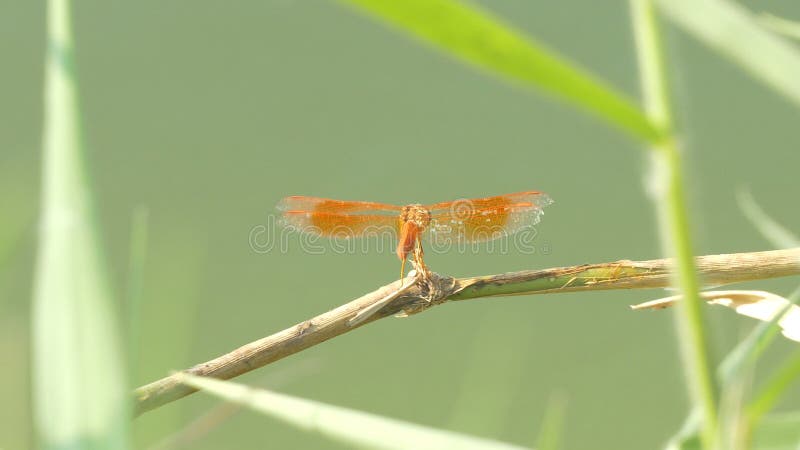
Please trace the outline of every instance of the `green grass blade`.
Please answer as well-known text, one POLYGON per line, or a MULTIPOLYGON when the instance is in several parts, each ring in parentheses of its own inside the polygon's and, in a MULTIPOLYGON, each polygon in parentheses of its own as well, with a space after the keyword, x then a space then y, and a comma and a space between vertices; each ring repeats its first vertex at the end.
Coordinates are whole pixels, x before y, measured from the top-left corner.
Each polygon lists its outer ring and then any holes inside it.
POLYGON ((235 383, 211 378, 199 377, 181 373, 182 382, 221 398, 247 407, 285 422, 301 429, 317 432, 328 437, 353 446, 368 448, 393 449, 413 449, 518 450, 524 448, 501 442, 469 436, 445 430, 441 430, 385 417, 259 389, 255 389, 235 383))
POLYGON ((554 392, 550 397, 537 440, 536 448, 539 450, 557 450, 563 437, 564 419, 566 414, 567 400, 566 394, 562 392, 554 392))
MULTIPOLYGON (((761 323, 741 342, 731 351, 719 367, 718 374, 721 381, 726 384, 732 382, 754 366, 760 356, 780 331, 778 321, 791 306, 797 304, 800 299, 800 286, 788 298, 790 305, 786 306, 786 311, 776 315, 771 321, 761 323)), ((737 196, 739 205, 745 215, 768 241, 778 248, 789 248, 800 246, 800 240, 787 229, 764 212, 747 190, 740 190, 737 196)))
POLYGON ((800 246, 800 239, 786 228, 764 212, 764 211, 753 198, 751 193, 746 190, 740 190, 737 196, 737 200, 741 209, 745 215, 765 238, 778 248, 791 248, 800 246))
MULTIPOLYGON (((720 366, 718 373, 721 380, 726 383, 737 377, 744 371, 755 364, 758 358, 779 332, 778 320, 784 315, 785 311, 775 316, 770 322, 760 323, 738 346, 731 351, 720 366)), ((740 190, 737 196, 739 205, 745 215, 768 241, 778 248, 789 248, 800 246, 800 240, 791 232, 764 212, 747 190, 740 190)), ((787 298, 791 304, 787 306, 786 311, 800 300, 800 286, 787 298)))
POLYGON ((783 18, 768 14, 763 14, 758 17, 758 21, 765 27, 775 32, 794 39, 800 40, 800 22, 784 19, 783 18))
POLYGON ((70 3, 66 0, 49 0, 48 5, 48 45, 45 64, 44 150, 41 224, 32 309, 33 378, 34 420, 41 448, 96 448, 111 449, 127 447, 127 426, 129 414, 120 350, 108 283, 104 273, 91 211, 90 190, 83 168, 77 88, 69 16, 70 3))
MULTIPOLYGON (((800 353, 796 352, 785 361, 783 365, 768 379, 748 404, 746 413, 749 428, 759 428, 763 416, 773 408, 787 389, 800 375, 800 353)), ((783 311, 769 322, 760 324, 745 340, 734 349, 720 368, 722 376, 729 379, 754 365, 760 355, 779 332, 778 320, 784 315, 783 311)), ((749 191, 741 190, 737 197, 740 207, 745 215, 768 241, 778 248, 789 248, 800 246, 800 240, 791 232, 767 214, 763 210, 753 198, 749 191)), ((800 288, 797 288, 789 297, 790 304, 786 310, 800 301, 800 288)))
POLYGON ((795 383, 800 375, 800 351, 795 351, 784 363, 764 384, 747 407, 747 414, 751 423, 756 424, 760 422, 761 418, 775 406, 790 386, 795 383))
POLYGON ((666 450, 693 450, 702 448, 699 435, 701 414, 699 409, 695 407, 690 412, 685 419, 681 427, 670 439, 665 447, 666 450))
MULTIPOLYGON (((681 158, 676 139, 671 137, 665 141, 652 147, 654 198, 658 212, 663 246, 666 253, 675 255, 676 267, 672 276, 674 285, 680 289, 684 299, 676 310, 675 320, 687 386, 694 408, 700 412, 700 437, 704 448, 711 449, 716 448, 718 441, 717 387, 711 370, 701 301, 699 295, 699 284, 693 255, 684 187, 681 158)), ((642 89, 647 113, 651 120, 665 129, 670 129, 673 122, 669 98, 669 87, 666 75, 665 60, 658 23, 652 0, 630 0, 631 15, 636 43, 642 89)))
POLYGON ((661 140, 663 132, 651 123, 634 102, 588 72, 547 49, 543 45, 524 35, 477 6, 454 0, 342 0, 394 25, 399 28, 455 57, 503 78, 526 86, 535 87, 554 94, 618 127, 635 137, 653 143, 661 140))
MULTIPOLYGON (((766 450, 798 450, 800 446, 800 411, 778 414, 766 416, 754 430, 752 443, 740 448, 748 448, 766 450)), ((666 447, 667 450, 700 450, 701 448, 698 436, 692 429, 687 429, 679 438, 671 440, 666 447)))
POLYGON ((728 0, 657 0, 661 10, 685 30, 710 47, 739 65, 752 76, 800 106, 800 56, 800 51, 783 38, 768 31, 759 25, 757 18, 739 4, 728 0))
POLYGON ((738 378, 754 367, 758 359, 781 330, 778 321, 792 305, 797 304, 800 299, 800 288, 797 288, 788 298, 790 305, 768 322, 760 322, 747 337, 738 344, 726 357, 718 368, 718 377, 722 384, 729 384, 736 383, 738 378))

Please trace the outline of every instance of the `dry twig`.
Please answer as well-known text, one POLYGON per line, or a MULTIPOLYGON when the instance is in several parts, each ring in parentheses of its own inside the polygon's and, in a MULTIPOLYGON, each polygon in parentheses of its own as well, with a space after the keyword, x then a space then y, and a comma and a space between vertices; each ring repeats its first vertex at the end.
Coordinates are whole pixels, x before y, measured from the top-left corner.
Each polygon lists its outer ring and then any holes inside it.
MULTIPOLYGON (((396 314, 415 314, 446 301, 457 301, 490 296, 538 294, 599 290, 660 288, 669 286, 671 259, 659 259, 646 261, 622 261, 538 270, 531 270, 494 275, 458 279, 432 273, 430 280, 419 280, 400 295, 372 315, 353 323, 351 319, 393 294, 400 286, 400 281, 389 284, 339 307, 274 334, 252 342, 219 357, 185 370, 189 374, 226 379, 230 379, 308 348, 379 319, 396 314)), ((800 274, 800 248, 783 250, 703 256, 696 258, 698 272, 705 286, 716 286, 746 281, 796 275, 800 274)), ((169 376, 136 389, 135 411, 137 415, 188 395, 196 390, 179 382, 175 376, 169 376)))

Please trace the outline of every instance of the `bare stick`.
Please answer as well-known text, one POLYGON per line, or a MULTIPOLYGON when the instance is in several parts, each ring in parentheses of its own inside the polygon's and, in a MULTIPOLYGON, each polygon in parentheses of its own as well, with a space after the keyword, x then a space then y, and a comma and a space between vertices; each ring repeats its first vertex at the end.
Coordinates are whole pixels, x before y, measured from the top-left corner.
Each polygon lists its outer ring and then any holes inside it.
MULTIPOLYGON (((639 289, 669 287, 670 258, 645 261, 619 261, 458 279, 432 273, 429 280, 420 279, 405 291, 373 314, 357 322, 349 323, 355 316, 364 317, 362 311, 372 309, 400 289, 400 281, 389 284, 339 307, 286 329, 243 346, 217 358, 184 370, 189 374, 226 379, 230 379, 268 364, 379 319, 396 314, 415 314, 446 301, 456 301, 493 296, 539 294, 617 289, 639 289)), ((783 250, 703 256, 696 258, 698 272, 705 286, 716 286, 746 281, 796 275, 800 274, 800 248, 783 250)), ((181 383, 172 375, 138 388, 135 392, 135 414, 140 414, 176 400, 190 394, 196 390, 181 383)))

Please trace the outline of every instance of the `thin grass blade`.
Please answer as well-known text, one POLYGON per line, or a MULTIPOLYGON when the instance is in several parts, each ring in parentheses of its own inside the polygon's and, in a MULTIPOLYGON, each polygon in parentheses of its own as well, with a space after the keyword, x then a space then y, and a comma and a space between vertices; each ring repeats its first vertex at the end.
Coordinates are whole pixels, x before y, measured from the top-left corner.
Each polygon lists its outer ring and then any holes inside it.
POLYGON ((783 396, 791 385, 795 383, 800 375, 800 351, 795 351, 775 372, 764 384, 762 388, 756 393, 747 408, 747 413, 751 423, 759 423, 762 417, 774 407, 783 396))
POLYGON ((743 340, 728 354, 720 365, 717 374, 723 384, 729 384, 754 367, 759 358, 781 330, 779 321, 800 299, 800 286, 787 299, 787 304, 783 306, 779 313, 775 314, 769 321, 759 323, 747 337, 743 340))
POLYGON ((563 431, 567 405, 567 397, 564 392, 556 391, 550 395, 544 418, 541 425, 536 447, 539 450, 557 450, 563 440, 564 435, 563 431))
POLYGON ((769 14, 761 14, 758 18, 759 22, 766 28, 771 30, 776 33, 780 34, 793 39, 800 40, 800 22, 786 19, 769 14))
MULTIPOLYGON (((673 285, 680 290, 685 299, 677 309, 675 319, 678 340, 687 388, 694 409, 700 413, 700 437, 704 448, 716 448, 719 442, 718 411, 718 387, 712 372, 703 310, 699 296, 700 284, 693 255, 689 216, 683 179, 682 156, 676 136, 671 135, 664 142, 651 146, 651 195, 656 207, 663 249, 666 254, 674 255, 676 263, 671 275, 673 285)), ((634 37, 637 49, 637 59, 645 109, 650 120, 665 129, 671 130, 674 122, 670 101, 670 87, 666 69, 666 58, 662 43, 659 20, 653 0, 629 0, 634 37)))
POLYGON ((182 382, 218 397, 244 406, 304 430, 314 431, 345 444, 365 448, 394 449, 414 449, 517 450, 525 448, 505 443, 423 426, 377 415, 259 389, 255 389, 235 383, 211 378, 192 376, 181 372, 180 377, 182 382))
POLYGON ((777 248, 787 248, 800 247, 800 239, 793 233, 766 213, 755 200, 752 195, 748 190, 740 190, 737 195, 737 200, 740 208, 744 214, 757 229, 770 243, 777 248))
POLYGON ((800 107, 800 63, 800 51, 784 38, 764 29, 758 22, 758 18, 740 4, 729 0, 656 0, 660 8, 670 19, 696 38, 741 67, 753 77, 800 107))
POLYGON ((632 100, 585 70, 574 64, 480 8, 465 2, 450 0, 342 0, 404 31, 452 56, 504 79, 524 86, 538 88, 555 95, 623 130, 632 136, 653 143, 661 141, 664 133, 648 119, 632 100))

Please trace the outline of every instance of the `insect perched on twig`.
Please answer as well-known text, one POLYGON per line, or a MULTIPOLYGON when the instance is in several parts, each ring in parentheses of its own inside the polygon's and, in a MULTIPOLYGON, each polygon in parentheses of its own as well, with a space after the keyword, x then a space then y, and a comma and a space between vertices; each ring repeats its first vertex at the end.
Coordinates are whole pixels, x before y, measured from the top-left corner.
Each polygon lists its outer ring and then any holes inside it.
POLYGON ((552 203, 550 197, 536 190, 476 199, 463 199, 426 205, 414 204, 403 206, 372 202, 336 200, 302 196, 292 196, 282 199, 276 207, 282 214, 282 224, 304 233, 333 238, 353 238, 375 235, 387 229, 399 238, 395 254, 401 261, 401 280, 404 275, 405 263, 409 255, 413 254, 412 263, 418 274, 427 279, 430 272, 423 260, 422 237, 426 236, 438 244, 487 241, 510 235, 539 222, 544 207, 552 203))

